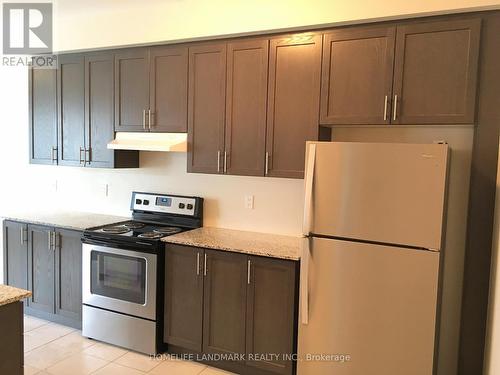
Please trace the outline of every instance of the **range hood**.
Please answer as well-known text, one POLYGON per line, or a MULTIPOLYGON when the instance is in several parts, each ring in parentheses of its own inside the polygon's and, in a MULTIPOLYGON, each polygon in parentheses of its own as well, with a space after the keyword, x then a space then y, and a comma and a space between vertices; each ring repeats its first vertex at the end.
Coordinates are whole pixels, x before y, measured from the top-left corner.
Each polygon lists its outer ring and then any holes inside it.
POLYGON ((107 149, 126 150, 154 151, 177 152, 187 152, 187 133, 152 133, 130 132, 116 132, 115 139, 107 144, 107 149))

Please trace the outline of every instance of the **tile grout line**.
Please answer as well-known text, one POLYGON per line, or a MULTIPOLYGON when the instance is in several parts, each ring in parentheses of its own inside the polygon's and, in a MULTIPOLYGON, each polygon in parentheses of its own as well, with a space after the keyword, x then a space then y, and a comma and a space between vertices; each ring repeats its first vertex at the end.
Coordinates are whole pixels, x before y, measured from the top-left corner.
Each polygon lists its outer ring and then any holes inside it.
MULTIPOLYGON (((164 357, 160 360, 148 358, 155 364, 151 369, 145 371, 126 364, 118 363, 118 360, 130 353, 140 354, 114 345, 99 341, 86 338, 92 343, 85 347, 76 349, 74 352, 65 356, 53 364, 41 369, 35 366, 26 365, 36 370, 35 375, 45 372, 52 374, 48 369, 49 368, 55 366, 73 356, 80 355, 88 356, 106 363, 92 371, 89 375, 96 374, 105 367, 111 364, 113 364, 137 371, 142 374, 150 374, 159 366, 169 360, 164 357), (98 344, 102 344, 126 351, 112 360, 105 359, 89 353, 86 353, 85 350, 89 349, 98 344)), ((23 333, 23 335, 43 327, 52 326, 72 329, 70 331, 30 350, 31 351, 24 352, 24 356, 29 354, 38 349, 40 349, 56 341, 72 334, 80 332, 79 336, 83 338, 80 330, 68 327, 55 323, 46 321, 47 322, 37 327, 23 333)), ((213 367, 194 361, 184 361, 188 364, 196 364, 204 366, 195 374, 202 375, 207 370, 213 367)), ((54 344, 61 348, 65 347, 62 345, 54 344)))
MULTIPOLYGON (((35 347, 28 351, 25 351, 24 354, 25 355, 32 352, 33 351, 51 343, 61 338, 78 331, 79 330, 73 330, 73 331, 53 339, 41 345, 35 347)), ((32 329, 34 330, 28 331, 30 332, 35 330, 37 329, 32 329)), ((24 334, 23 332, 23 340, 24 338, 25 332, 24 334)), ((44 325, 47 326, 51 323, 49 322, 49 324, 44 325)), ((42 327, 37 327, 40 328, 42 327)))

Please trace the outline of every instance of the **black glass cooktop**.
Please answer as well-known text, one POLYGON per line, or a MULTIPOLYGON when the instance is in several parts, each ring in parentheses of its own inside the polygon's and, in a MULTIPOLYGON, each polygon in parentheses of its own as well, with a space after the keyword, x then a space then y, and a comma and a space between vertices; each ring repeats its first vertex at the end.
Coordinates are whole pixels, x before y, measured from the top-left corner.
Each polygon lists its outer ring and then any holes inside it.
POLYGON ((148 239, 156 239, 182 232, 187 229, 179 227, 156 224, 146 223, 138 221, 128 221, 126 222, 116 223, 93 229, 91 232, 96 233, 100 233, 101 235, 120 236, 148 239))

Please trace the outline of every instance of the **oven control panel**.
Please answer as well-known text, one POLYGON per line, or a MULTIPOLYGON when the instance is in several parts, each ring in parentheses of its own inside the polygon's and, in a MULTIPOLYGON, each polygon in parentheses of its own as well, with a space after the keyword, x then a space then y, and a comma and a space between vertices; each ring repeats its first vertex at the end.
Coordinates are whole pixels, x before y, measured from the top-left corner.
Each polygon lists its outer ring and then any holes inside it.
POLYGON ((131 208, 134 210, 173 214, 187 215, 194 216, 196 211, 197 198, 191 197, 168 195, 164 195, 145 193, 134 192, 132 196, 131 208))

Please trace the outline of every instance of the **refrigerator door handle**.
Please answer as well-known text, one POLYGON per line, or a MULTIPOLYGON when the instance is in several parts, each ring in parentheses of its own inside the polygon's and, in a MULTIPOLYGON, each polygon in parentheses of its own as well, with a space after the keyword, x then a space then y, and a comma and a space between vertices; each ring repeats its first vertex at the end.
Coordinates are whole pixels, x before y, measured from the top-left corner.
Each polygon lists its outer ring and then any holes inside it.
POLYGON ((300 315, 302 324, 307 325, 309 320, 309 271, 310 249, 310 237, 304 237, 303 240, 302 252, 301 256, 300 269, 300 315))
POLYGON ((311 233, 312 210, 313 186, 315 166, 316 154, 316 144, 310 143, 308 146, 308 151, 306 163, 305 178, 305 196, 304 207, 303 230, 303 235, 307 236, 311 233))

